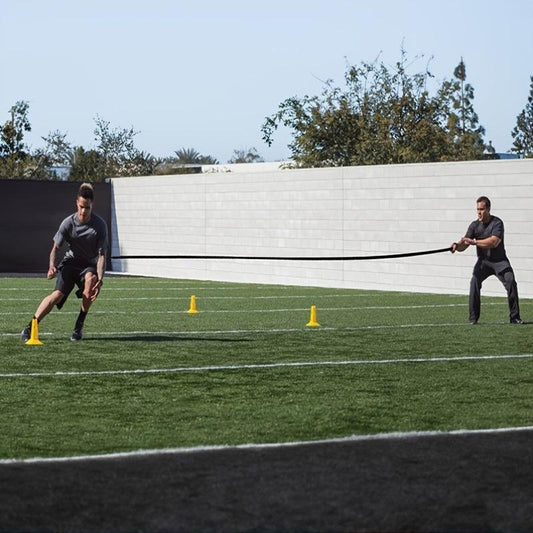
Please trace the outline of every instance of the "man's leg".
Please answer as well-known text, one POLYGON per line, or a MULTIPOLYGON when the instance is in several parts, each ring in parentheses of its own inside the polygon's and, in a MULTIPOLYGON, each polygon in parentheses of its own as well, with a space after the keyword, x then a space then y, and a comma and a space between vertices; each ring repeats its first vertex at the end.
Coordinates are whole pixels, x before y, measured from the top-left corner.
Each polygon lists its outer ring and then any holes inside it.
POLYGON ((65 295, 61 291, 56 289, 49 296, 45 297, 39 306, 34 316, 40 322, 54 307, 62 302, 65 295))
MULTIPOLYGON (((62 307, 74 285, 68 269, 64 272, 61 264, 58 271, 55 290, 41 301, 34 316, 39 323, 56 305, 59 309, 62 307)), ((31 320, 28 325, 22 330, 21 338, 25 343, 31 336, 32 321, 31 320)))
POLYGON ((481 261, 478 261, 474 267, 470 284, 469 303, 469 320, 471 324, 475 324, 479 321, 481 306, 481 289, 483 281, 493 273, 486 269, 481 261))
POLYGON ((82 297, 82 302, 81 307, 71 338, 72 341, 76 341, 81 340, 83 333, 84 322, 92 303, 90 296, 98 280, 96 274, 92 271, 87 271, 84 275, 84 279, 82 297))
MULTIPOLYGON (((60 305, 63 300, 65 296, 62 291, 55 289, 51 294, 44 298, 38 307, 36 313, 35 311, 34 317, 40 323, 43 318, 48 315, 55 305, 60 305)), ((21 334, 21 339, 25 342, 30 339, 31 333, 31 321, 23 330, 21 334)))
POLYGON ((519 299, 517 285, 512 267, 510 267, 497 274, 498 279, 502 282, 507 292, 510 317, 510 321, 520 323, 519 299))

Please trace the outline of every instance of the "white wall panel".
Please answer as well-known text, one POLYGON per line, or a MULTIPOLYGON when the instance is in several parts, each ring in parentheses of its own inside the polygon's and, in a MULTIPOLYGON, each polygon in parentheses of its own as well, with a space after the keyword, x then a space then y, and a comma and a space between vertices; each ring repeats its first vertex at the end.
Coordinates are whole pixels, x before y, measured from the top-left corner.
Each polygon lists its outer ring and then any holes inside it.
MULTIPOLYGON (((517 276, 521 297, 533 297, 533 160, 502 160, 497 161, 375 166, 295 170, 277 170, 237 172, 113 179, 113 255, 180 255, 335 256, 393 254, 443 248, 464 234, 469 223, 476 218, 475 199, 485 194, 492 199, 492 213, 504 219, 506 249, 517 276)), ((113 270, 141 275, 265 283, 467 294, 476 252, 472 248, 461 254, 444 253, 409 258, 362 261, 320 261, 316 262, 220 260, 113 260, 113 270)), ((506 292, 497 280, 489 279, 484 283, 483 294, 503 296, 506 292)))

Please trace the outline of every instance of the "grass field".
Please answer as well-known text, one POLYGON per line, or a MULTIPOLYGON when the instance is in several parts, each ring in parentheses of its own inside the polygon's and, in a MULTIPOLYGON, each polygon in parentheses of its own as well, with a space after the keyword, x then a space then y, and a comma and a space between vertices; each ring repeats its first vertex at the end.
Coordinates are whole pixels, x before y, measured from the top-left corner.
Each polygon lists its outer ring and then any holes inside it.
MULTIPOLYGON (((483 298, 480 324, 469 326, 466 296, 400 293, 285 286, 273 286, 108 276, 101 294, 87 318, 84 341, 73 343, 69 339, 80 306, 72 294, 62 311, 53 311, 40 325, 41 346, 25 346, 19 335, 42 298, 52 290, 53 282, 38 278, 0 277, 0 459, 84 455, 170 447, 316 440, 385 432, 495 428, 533 425, 533 365, 532 324, 509 325, 506 298, 483 298), (316 305, 319 327, 307 328, 311 305, 316 305), (197 296, 198 315, 188 314, 191 294, 197 296)), ((533 316, 533 300, 520 300, 524 320, 533 316)))

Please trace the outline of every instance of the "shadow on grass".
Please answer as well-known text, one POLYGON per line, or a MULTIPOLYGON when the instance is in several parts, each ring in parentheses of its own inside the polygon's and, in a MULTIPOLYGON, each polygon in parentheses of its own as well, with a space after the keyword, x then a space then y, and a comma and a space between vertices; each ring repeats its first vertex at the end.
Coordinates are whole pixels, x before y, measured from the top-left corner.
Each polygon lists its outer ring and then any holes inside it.
POLYGON ((83 339, 83 342, 96 342, 107 341, 130 342, 181 342, 185 341, 200 342, 211 342, 232 343, 253 342, 253 339, 234 339, 214 337, 184 336, 152 335, 125 335, 123 336, 107 336, 88 338, 83 339))
POLYGON ((523 327, 521 326, 533 325, 533 321, 526 321, 524 320, 521 324, 517 324, 509 323, 509 321, 487 322, 478 322, 474 324, 466 324, 464 325, 477 326, 510 326, 518 328, 523 327))

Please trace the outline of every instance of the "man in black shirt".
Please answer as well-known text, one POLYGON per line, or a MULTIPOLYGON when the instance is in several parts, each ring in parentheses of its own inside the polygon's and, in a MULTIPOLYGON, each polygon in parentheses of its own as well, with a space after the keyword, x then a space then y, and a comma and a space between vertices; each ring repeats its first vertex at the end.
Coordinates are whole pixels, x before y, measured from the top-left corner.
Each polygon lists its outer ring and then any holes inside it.
POLYGON ((461 252, 465 250, 471 245, 476 246, 477 256, 477 261, 474 267, 470 285, 469 306, 469 316, 471 324, 475 324, 479 321, 481 302, 481 288, 483 281, 493 274, 502 282, 507 292, 510 314, 510 323, 515 324, 522 324, 523 322, 520 317, 517 285, 512 267, 506 255, 504 244, 504 225, 501 219, 490 214, 491 203, 488 197, 482 196, 477 199, 477 212, 478 218, 469 225, 466 235, 457 242, 452 243, 451 249, 452 253, 456 251, 461 252))

